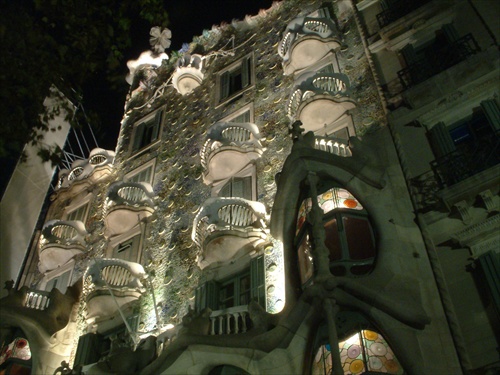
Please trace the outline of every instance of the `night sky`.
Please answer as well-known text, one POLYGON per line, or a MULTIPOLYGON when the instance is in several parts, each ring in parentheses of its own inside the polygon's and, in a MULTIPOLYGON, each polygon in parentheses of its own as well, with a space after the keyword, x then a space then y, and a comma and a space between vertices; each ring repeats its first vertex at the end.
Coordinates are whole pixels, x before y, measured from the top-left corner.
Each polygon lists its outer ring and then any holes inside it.
MULTIPOLYGON (((190 0, 167 0, 165 6, 169 15, 169 28, 172 32, 172 44, 166 52, 179 50, 183 43, 190 43, 194 36, 202 34, 203 30, 212 28, 212 25, 219 25, 224 22, 230 23, 234 19, 244 19, 245 15, 257 15, 260 9, 267 9, 271 7, 273 0, 190 0)), ((84 89, 83 107, 87 110, 92 110, 98 114, 102 122, 98 137, 99 147, 114 150, 121 120, 123 115, 123 110, 126 93, 129 87, 126 83, 118 94, 116 90, 111 90, 105 77, 94 77, 84 89)), ((126 60, 136 60, 142 52, 149 49, 149 32, 151 25, 143 24, 135 24, 133 47, 125 53, 126 60)), ((128 72, 125 62, 123 68, 123 80, 128 72)))

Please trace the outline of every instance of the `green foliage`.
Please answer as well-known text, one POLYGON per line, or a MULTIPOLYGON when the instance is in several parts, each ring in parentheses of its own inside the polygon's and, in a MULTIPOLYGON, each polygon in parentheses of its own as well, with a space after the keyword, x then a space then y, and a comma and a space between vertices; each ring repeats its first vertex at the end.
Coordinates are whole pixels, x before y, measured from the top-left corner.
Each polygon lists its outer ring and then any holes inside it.
MULTIPOLYGON (((82 87, 91 80, 106 77, 118 88, 117 82, 123 85, 121 91, 127 89, 123 81, 124 53, 131 45, 133 32, 138 28, 137 24, 146 22, 152 26, 167 26, 168 16, 163 8, 162 0, 112 0, 104 1, 57 0, 3 1, 0 23, 0 38, 3 47, 0 56, 0 114, 2 121, 0 128, 0 158, 18 155, 26 142, 41 143, 40 132, 49 130, 46 122, 56 114, 44 112, 43 102, 49 93, 49 88, 54 85, 75 103, 81 98, 82 87)), ((47 149, 43 149, 39 154, 47 159, 47 149)), ((56 161, 55 156, 49 156, 47 160, 56 161)), ((73 114, 70 110, 69 117, 73 119, 73 114)))

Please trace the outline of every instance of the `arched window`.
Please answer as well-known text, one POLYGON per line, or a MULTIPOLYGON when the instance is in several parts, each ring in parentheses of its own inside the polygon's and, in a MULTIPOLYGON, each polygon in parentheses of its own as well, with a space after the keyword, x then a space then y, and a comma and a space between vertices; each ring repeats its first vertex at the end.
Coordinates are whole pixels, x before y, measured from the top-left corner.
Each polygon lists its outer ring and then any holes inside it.
MULTIPOLYGON (((323 221, 325 232, 325 244, 329 250, 330 270, 335 276, 362 276, 372 271, 376 252, 373 231, 366 211, 360 203, 350 192, 345 189, 335 187, 327 190, 318 196, 318 202, 324 214, 323 221)), ((307 221, 307 214, 311 211, 312 203, 311 199, 307 198, 302 203, 299 209, 296 227, 296 244, 298 252, 298 262, 302 285, 307 284, 313 275, 314 263, 312 255, 311 226, 307 221)))
MULTIPOLYGON (((387 342, 381 334, 371 330, 361 330, 349 335, 339 342, 339 349, 341 363, 344 370, 344 374, 376 374, 380 373, 389 374, 403 374, 403 369, 387 342)), ((324 375, 332 373, 332 353, 330 345, 326 343, 320 344, 315 351, 312 363, 311 375, 324 375)))

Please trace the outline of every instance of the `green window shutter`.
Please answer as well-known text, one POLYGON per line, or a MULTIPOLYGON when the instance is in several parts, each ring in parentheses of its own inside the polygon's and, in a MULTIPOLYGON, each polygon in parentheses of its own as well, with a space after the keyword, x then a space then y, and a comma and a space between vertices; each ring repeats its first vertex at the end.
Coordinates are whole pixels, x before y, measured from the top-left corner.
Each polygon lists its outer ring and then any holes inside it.
POLYGON ((250 63, 251 65, 251 60, 250 58, 246 58, 242 61, 241 70, 242 88, 244 88, 250 85, 251 78, 250 73, 251 75, 251 70, 250 63))
POLYGON ((75 356, 74 364, 73 368, 77 367, 78 365, 82 366, 98 362, 101 357, 101 352, 103 348, 103 342, 104 338, 99 334, 89 333, 79 337, 77 349, 75 356))
POLYGON ((413 46, 414 45, 409 44, 400 50, 408 66, 414 63, 417 59, 417 55, 413 46))
POLYGON ((456 147, 450 134, 446 126, 443 122, 439 122, 439 123, 435 125, 429 130, 428 134, 431 147, 437 159, 438 158, 444 156, 456 150, 456 147))
POLYGON ((250 265, 251 287, 251 298, 256 300, 264 309, 266 308, 265 293, 265 283, 264 260, 264 256, 262 255, 252 259, 250 265))
POLYGON ((230 86, 230 76, 229 71, 227 71, 220 75, 220 99, 223 99, 229 96, 230 86))
POLYGON ((218 296, 218 285, 215 281, 211 280, 203 284, 196 289, 195 298, 195 308, 198 312, 208 307, 213 311, 217 310, 219 305, 218 296))
POLYGON ((495 99, 486 100, 481 102, 480 104, 485 115, 488 121, 494 132, 500 131, 500 109, 498 104, 495 99))
POLYGON ((447 41, 451 44, 455 42, 455 41, 459 39, 459 36, 457 31, 451 22, 442 26, 442 31, 447 41))
POLYGON ((493 304, 498 314, 500 315, 500 253, 496 253, 495 251, 490 251, 482 255, 478 259, 480 265, 484 275, 489 291, 493 304))
POLYGON ((162 111, 160 109, 156 114, 152 131, 150 143, 158 139, 159 132, 161 124, 162 115, 162 111))
POLYGON ((133 142, 133 151, 136 151, 140 149, 141 147, 142 141, 144 134, 145 127, 146 123, 142 123, 138 125, 135 130, 133 142))

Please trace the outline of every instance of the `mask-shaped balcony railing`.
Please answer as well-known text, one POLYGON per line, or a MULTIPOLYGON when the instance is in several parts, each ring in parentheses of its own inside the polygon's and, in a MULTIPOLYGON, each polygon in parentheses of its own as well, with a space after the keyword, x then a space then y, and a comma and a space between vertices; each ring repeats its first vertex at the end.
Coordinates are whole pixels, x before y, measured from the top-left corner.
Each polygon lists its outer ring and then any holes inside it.
POLYGON ((114 160, 115 152, 97 148, 91 151, 88 159, 80 159, 73 162, 70 170, 62 169, 59 173, 57 189, 69 187, 76 182, 86 180, 90 182, 96 182, 105 175, 109 174, 110 168, 114 160))
POLYGON ((278 47, 278 53, 283 59, 284 73, 287 75, 297 73, 319 61, 333 51, 339 48, 341 44, 340 37, 335 24, 330 18, 299 17, 288 24, 283 37, 278 47))
POLYGON ((39 243, 40 249, 40 256, 39 268, 42 273, 56 268, 64 264, 76 255, 82 253, 85 249, 85 237, 87 234, 84 224, 80 221, 69 221, 51 220, 46 223, 43 228, 39 243))
POLYGON ((191 93, 196 87, 200 86, 203 80, 204 76, 202 72, 202 57, 196 54, 192 55, 185 54, 178 59, 176 68, 172 76, 172 83, 174 87, 180 94, 185 95, 191 93))
POLYGON ((150 184, 143 182, 133 182, 119 181, 110 186, 106 202, 105 213, 105 221, 106 229, 105 236, 112 236, 124 233, 137 225, 140 221, 148 218, 153 214, 155 205, 154 202, 154 193, 150 184))
POLYGON ((350 86, 348 77, 344 74, 340 73, 313 73, 303 77, 296 85, 287 104, 287 114, 292 121, 297 120, 301 121, 306 131, 315 131, 335 122, 347 111, 355 107, 354 101, 348 97, 350 93, 350 86))
POLYGON ((267 215, 265 207, 262 203, 239 198, 209 198, 204 204, 195 218, 193 225, 192 239, 201 249, 201 254, 198 260, 198 265, 203 268, 213 263, 223 263, 240 257, 253 250, 257 244, 261 243, 266 236, 266 227, 267 215))
POLYGON ((389 8, 380 13, 376 17, 380 28, 382 28, 397 20, 401 18, 431 1, 432 0, 398 0, 400 1, 392 2, 389 8))
POLYGON ((86 272, 85 283, 87 310, 87 321, 97 322, 109 319, 119 313, 118 309, 126 310, 126 306, 137 300, 145 290, 143 281, 146 277, 146 273, 141 265, 137 263, 116 259, 96 259, 89 267, 86 272))
POLYGON ((342 139, 338 138, 328 137, 315 136, 315 143, 314 148, 323 151, 328 152, 335 155, 343 157, 352 157, 352 152, 350 148, 347 140, 342 139))
POLYGON ((230 177, 241 170, 251 162, 261 156, 264 149, 260 141, 260 136, 258 127, 252 123, 244 123, 218 122, 211 127, 208 133, 207 139, 200 153, 202 166, 205 168, 204 179, 205 183, 210 184, 216 181, 230 177))

